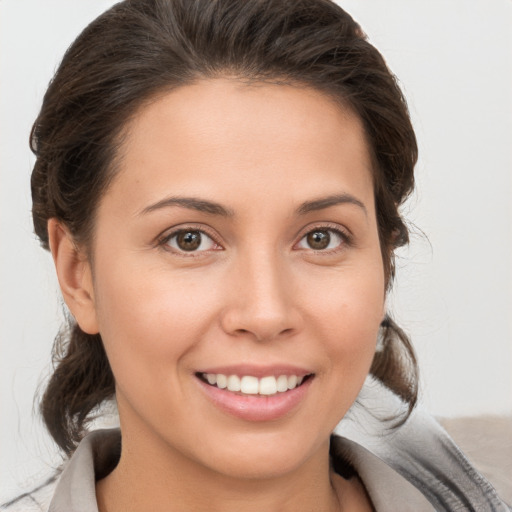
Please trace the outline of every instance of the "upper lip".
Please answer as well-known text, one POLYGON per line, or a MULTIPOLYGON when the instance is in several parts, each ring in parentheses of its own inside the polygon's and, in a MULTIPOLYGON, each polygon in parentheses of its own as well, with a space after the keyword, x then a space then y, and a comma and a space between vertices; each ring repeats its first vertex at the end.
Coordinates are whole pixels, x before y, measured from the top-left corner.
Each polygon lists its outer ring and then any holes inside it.
POLYGON ((208 374, 222 374, 227 376, 231 375, 244 376, 252 376, 260 378, 267 376, 294 375, 301 377, 312 374, 313 372, 307 369, 287 364, 267 365, 242 364, 238 365, 220 366, 211 367, 199 370, 197 373, 208 374))

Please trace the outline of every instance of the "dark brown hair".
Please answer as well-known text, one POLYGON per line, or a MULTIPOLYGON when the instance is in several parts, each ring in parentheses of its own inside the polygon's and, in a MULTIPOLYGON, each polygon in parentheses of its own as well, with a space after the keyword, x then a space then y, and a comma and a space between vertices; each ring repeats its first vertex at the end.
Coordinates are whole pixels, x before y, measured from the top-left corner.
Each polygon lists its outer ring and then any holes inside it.
MULTIPOLYGON (((89 246, 93 235, 96 206, 116 172, 116 155, 126 123, 146 101, 163 92, 202 79, 230 75, 243 80, 293 84, 311 87, 327 94, 357 113, 363 121, 373 160, 375 200, 384 267, 389 285, 394 275, 393 250, 408 241, 408 234, 398 210, 413 188, 413 171, 417 158, 417 144, 402 93, 380 54, 368 41, 360 28, 347 13, 329 0, 127 0, 114 6, 89 25, 67 51, 45 95, 41 111, 32 129, 31 147, 37 158, 32 175, 33 216, 35 232, 48 250, 47 220, 54 216, 65 224, 78 243, 89 246)), ((69 455, 83 435, 90 413, 115 393, 114 379, 99 335, 87 335, 71 320, 70 325, 57 337, 54 349, 54 370, 41 403, 42 415, 49 431, 60 447, 69 455)), ((407 337, 387 316, 383 323, 380 342, 370 372, 403 399, 412 411, 417 398, 417 368, 414 354, 407 337)))

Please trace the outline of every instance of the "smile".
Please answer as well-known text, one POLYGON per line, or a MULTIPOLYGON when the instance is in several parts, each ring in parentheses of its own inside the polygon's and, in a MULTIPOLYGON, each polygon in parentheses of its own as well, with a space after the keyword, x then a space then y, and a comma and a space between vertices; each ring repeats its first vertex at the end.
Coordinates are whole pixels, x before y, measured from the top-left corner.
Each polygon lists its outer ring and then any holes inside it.
POLYGON ((265 376, 261 378, 249 375, 237 376, 239 375, 227 375, 220 373, 200 373, 199 377, 211 386, 226 390, 243 395, 257 395, 270 396, 279 393, 284 393, 300 386, 310 375, 303 376, 293 375, 265 376))
POLYGON ((245 421, 255 422, 274 421, 286 418, 297 411, 310 394, 316 375, 308 369, 287 365, 260 366, 239 364, 235 366, 229 366, 206 369, 196 372, 195 376, 205 397, 220 411, 245 421))

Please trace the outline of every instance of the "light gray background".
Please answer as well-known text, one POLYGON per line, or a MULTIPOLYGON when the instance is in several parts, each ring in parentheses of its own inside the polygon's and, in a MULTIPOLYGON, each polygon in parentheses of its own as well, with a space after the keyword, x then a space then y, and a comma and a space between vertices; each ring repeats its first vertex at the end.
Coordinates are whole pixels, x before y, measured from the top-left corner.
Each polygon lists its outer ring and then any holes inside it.
MULTIPOLYGON (((339 2, 357 19, 398 76, 405 91, 419 140, 421 157, 417 170, 418 190, 405 208, 405 214, 415 226, 411 248, 400 253, 398 279, 390 302, 397 318, 412 336, 420 360, 423 403, 436 415, 512 414, 512 29, 512 2, 508 0, 349 0, 339 2), (427 233, 430 244, 420 231, 427 233)), ((49 255, 39 249, 31 228, 29 180, 33 158, 27 147, 28 135, 46 87, 65 49, 88 22, 114 2, 108 0, 0 0, 0 339, 0 501, 40 481, 57 459, 54 448, 33 412, 33 395, 48 374, 50 348, 61 319, 61 306, 49 255)))

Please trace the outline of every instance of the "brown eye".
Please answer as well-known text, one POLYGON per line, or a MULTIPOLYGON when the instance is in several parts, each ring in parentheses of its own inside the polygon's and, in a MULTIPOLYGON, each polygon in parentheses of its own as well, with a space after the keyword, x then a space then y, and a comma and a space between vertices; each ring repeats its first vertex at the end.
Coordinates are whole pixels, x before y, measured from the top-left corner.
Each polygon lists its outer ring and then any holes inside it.
POLYGON ((305 234, 298 243, 296 247, 302 250, 326 251, 336 250, 350 244, 348 236, 346 235, 340 230, 333 228, 329 228, 319 227, 305 234))
POLYGON ((309 233, 306 237, 308 246, 315 250, 322 250, 328 247, 331 239, 330 233, 325 230, 317 230, 309 233))
POLYGON ((177 235, 176 240, 177 244, 179 248, 185 251, 193 251, 200 247, 201 243, 201 233, 197 231, 190 231, 186 232, 182 232, 177 235))
POLYGON ((181 252, 201 252, 216 248, 215 242, 206 234, 199 230, 181 230, 176 232, 169 237, 165 243, 167 245, 176 251, 181 252))

